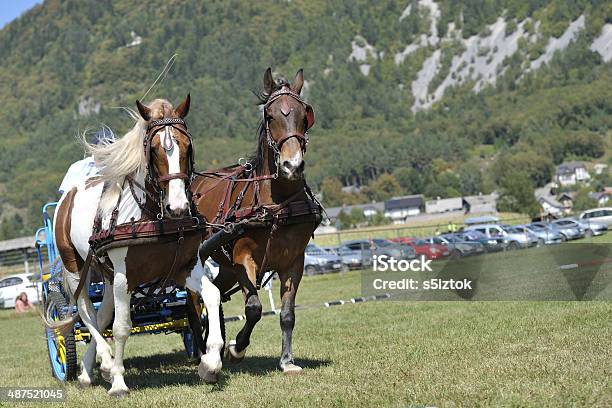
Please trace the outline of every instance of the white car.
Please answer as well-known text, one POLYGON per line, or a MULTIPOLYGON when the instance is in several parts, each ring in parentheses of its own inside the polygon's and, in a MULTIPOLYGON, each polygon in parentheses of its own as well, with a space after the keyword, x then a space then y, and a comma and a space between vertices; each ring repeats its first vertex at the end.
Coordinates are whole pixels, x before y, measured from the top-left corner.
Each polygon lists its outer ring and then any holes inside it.
POLYGON ((25 274, 19 274, 7 276, 0 279, 0 308, 14 308, 16 299, 22 292, 26 293, 30 302, 34 304, 38 303, 38 291, 41 290, 41 286, 40 281, 37 281, 37 275, 23 273, 25 274))
POLYGON ((609 227, 612 226, 612 207, 608 207, 604 208, 599 208, 587 210, 580 214, 580 221, 589 223, 594 222, 600 224, 604 224, 609 227))

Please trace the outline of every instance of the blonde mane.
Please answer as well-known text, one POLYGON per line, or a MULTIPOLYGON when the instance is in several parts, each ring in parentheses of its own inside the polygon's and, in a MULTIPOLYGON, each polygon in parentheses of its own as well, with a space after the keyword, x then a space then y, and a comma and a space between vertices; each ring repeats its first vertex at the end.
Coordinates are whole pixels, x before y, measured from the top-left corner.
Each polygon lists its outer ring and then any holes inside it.
MULTIPOLYGON (((147 167, 146 158, 144 153, 143 144, 146 133, 148 122, 139 116, 131 115, 137 120, 132 129, 123 136, 113 141, 104 141, 97 145, 88 143, 84 134, 82 139, 86 152, 93 157, 97 166, 100 170, 99 180, 105 183, 106 187, 101 198, 98 210, 103 216, 109 213, 114 208, 121 193, 121 186, 126 176, 130 175, 135 177, 145 174, 147 167)), ((151 120, 161 119, 168 116, 172 110, 172 105, 165 99, 156 99, 147 105, 151 110, 151 120)))

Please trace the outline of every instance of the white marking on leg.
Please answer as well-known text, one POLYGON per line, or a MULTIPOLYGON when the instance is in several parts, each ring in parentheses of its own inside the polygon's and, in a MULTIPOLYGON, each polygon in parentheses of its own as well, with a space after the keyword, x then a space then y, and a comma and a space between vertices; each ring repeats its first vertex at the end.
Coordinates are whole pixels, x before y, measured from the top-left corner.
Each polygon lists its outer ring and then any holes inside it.
MULTIPOLYGON (((97 312, 97 325, 100 332, 103 333, 103 332, 111 321, 112 320, 114 308, 113 287, 109 282, 105 282, 105 286, 104 295, 100 307, 97 312)), ((85 353, 81 364, 82 372, 78 379, 81 386, 86 386, 90 385, 92 381, 93 369, 95 364, 97 351, 96 343, 96 339, 92 337, 92 339, 85 353)), ((110 371, 112 367, 112 364, 105 364, 107 365, 102 364, 100 368, 105 379, 110 380, 110 371)), ((97 356, 102 359, 101 355, 97 356)), ((107 362, 112 363, 112 361, 107 362)))
POLYGON ((222 367, 221 356, 223 345, 223 341, 221 333, 219 310, 220 300, 220 293, 218 289, 209 279, 205 272, 199 257, 196 264, 186 283, 188 288, 201 294, 207 313, 209 331, 206 346, 206 353, 201 358, 201 362, 198 369, 199 376, 207 382, 216 382, 218 374, 222 367))
POLYGON ((131 297, 128 291, 126 264, 127 248, 119 248, 108 251, 108 255, 112 262, 114 269, 114 278, 113 287, 115 307, 115 317, 113 325, 113 334, 115 342, 115 354, 114 363, 111 369, 112 382, 112 386, 108 393, 113 396, 123 396, 130 392, 124 381, 124 367, 123 360, 125 345, 130 333, 132 326, 130 314, 130 303, 131 297))
MULTIPOLYGON (((96 312, 90 299, 87 290, 87 282, 84 290, 82 290, 77 301, 77 309, 83 323, 89 331, 92 337, 92 341, 95 341, 95 348, 97 353, 101 358, 103 366, 111 367, 112 363, 111 347, 105 341, 98 328, 96 312)), ((74 293, 78 285, 79 279, 78 275, 64 270, 66 281, 69 287, 70 293, 74 293)), ((87 385, 87 376, 91 384, 91 372, 86 373, 83 379, 83 385, 87 385)))

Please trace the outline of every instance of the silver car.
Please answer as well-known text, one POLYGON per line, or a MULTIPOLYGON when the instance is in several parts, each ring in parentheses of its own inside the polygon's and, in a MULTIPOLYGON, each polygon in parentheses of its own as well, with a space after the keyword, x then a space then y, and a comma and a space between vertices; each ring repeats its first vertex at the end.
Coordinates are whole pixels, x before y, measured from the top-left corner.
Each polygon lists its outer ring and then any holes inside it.
POLYGON ((561 234, 556 229, 550 228, 545 225, 537 225, 532 224, 528 225, 520 225, 516 228, 523 228, 529 231, 533 234, 538 238, 538 246, 544 245, 558 244, 563 242, 563 238, 561 234))
POLYGON ((607 232, 608 228, 605 224, 595 222, 591 222, 586 220, 576 220, 572 218, 565 218, 559 220, 553 221, 558 225, 571 225, 581 229, 584 232, 584 236, 589 237, 602 235, 607 232))
POLYGON ((317 273, 337 272, 343 269, 343 265, 342 260, 338 255, 327 252, 315 245, 311 243, 307 245, 305 252, 304 271, 305 275, 313 275, 317 273))
POLYGON ((557 229, 563 236, 565 240, 573 240, 583 238, 585 234, 584 230, 575 222, 571 222, 567 219, 553 220, 549 225, 552 227, 557 229))
POLYGON ((507 249, 511 250, 530 247, 533 243, 525 233, 513 232, 508 231, 508 227, 495 224, 483 224, 481 225, 466 226, 465 231, 471 231, 473 230, 481 232, 487 236, 487 238, 494 239, 502 238, 507 249))
POLYGON ((343 270, 361 269, 365 267, 370 266, 372 261, 372 256, 371 251, 354 250, 347 247, 346 246, 342 247, 327 246, 321 248, 328 253, 331 253, 337 255, 341 258, 343 266, 343 270))

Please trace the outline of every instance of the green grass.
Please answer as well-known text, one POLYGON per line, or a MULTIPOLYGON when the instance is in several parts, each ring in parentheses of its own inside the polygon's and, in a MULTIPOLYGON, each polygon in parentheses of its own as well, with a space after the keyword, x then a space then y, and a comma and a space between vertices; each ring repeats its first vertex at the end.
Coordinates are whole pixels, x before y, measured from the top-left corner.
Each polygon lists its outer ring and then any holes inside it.
MULTIPOLYGON (((432 302, 384 301, 338 306, 327 309, 319 307, 323 301, 348 298, 361 295, 361 271, 304 278, 298 298, 297 324, 294 336, 294 349, 297 361, 306 369, 300 377, 286 377, 276 369, 280 348, 280 331, 277 317, 264 317, 255 330, 246 358, 239 366, 225 363, 220 384, 212 386, 199 382, 195 365, 185 360, 181 338, 177 334, 134 336, 127 342, 126 381, 133 391, 126 399, 110 402, 106 392, 109 387, 98 375, 93 387, 83 390, 74 384, 67 384, 67 406, 78 407, 110 404, 127 407, 174 406, 338 406, 538 406, 610 406, 612 399, 610 376, 612 325, 612 302, 432 302)), ((0 386, 58 386, 57 382, 51 378, 42 326, 35 315, 15 317, 11 312, 0 313, 0 386)), ((239 295, 226 305, 226 315, 241 313, 242 307, 239 295)), ((242 326, 241 322, 227 323, 228 336, 233 337, 242 326)), ((262 300, 267 310, 267 299, 262 292, 262 300)), ((81 357, 85 348, 78 346, 81 357)))

